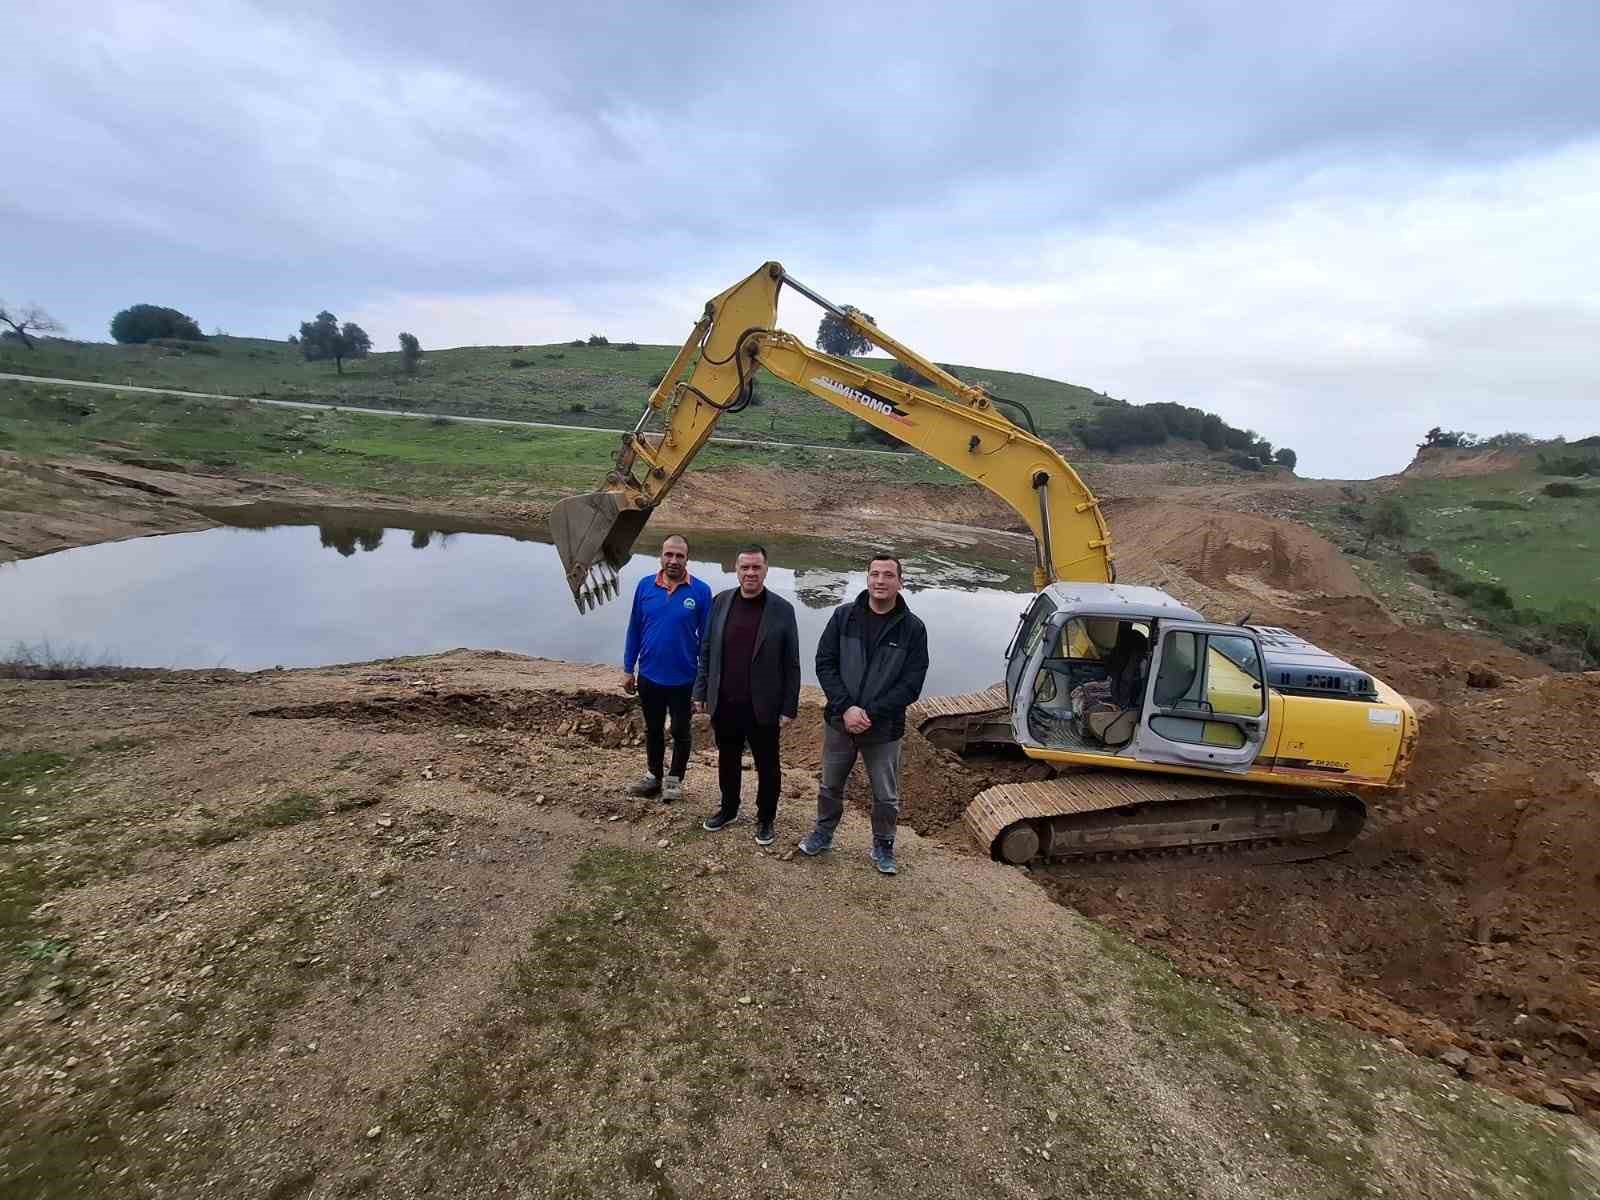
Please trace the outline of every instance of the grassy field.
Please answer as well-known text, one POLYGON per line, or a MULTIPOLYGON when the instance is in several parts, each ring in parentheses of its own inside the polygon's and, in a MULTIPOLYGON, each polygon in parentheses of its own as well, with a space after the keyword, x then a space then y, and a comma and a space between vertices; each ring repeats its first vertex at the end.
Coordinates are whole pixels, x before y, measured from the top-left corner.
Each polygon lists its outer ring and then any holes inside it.
POLYGON ((1361 486, 1347 487, 1347 497, 1301 517, 1346 550, 1361 577, 1393 610, 1419 620, 1438 615, 1425 597, 1438 592, 1455 597, 1480 621, 1509 643, 1563 667, 1600 667, 1600 482, 1540 474, 1531 468, 1454 478, 1412 478, 1386 494, 1361 486), (1365 523, 1381 493, 1398 500, 1410 522, 1410 531, 1396 541, 1367 537, 1365 523), (1572 486, 1575 496, 1549 496, 1545 488, 1553 483, 1572 486))
MULTIPOLYGON (((303 361, 297 346, 264 339, 215 337, 188 351, 153 345, 138 346, 46 340, 31 352, 12 342, 0 342, 0 371, 263 398, 564 423, 614 429, 634 424, 649 394, 649 379, 669 366, 675 347, 568 346, 472 347, 429 352, 415 377, 402 372, 398 353, 379 354, 347 363, 341 376, 332 363, 303 361)), ((757 384, 758 404, 721 420, 720 434, 826 444, 847 444, 855 419, 768 375, 757 384)), ((962 378, 987 384, 995 393, 1029 406, 1044 436, 1064 439, 1072 422, 1089 414, 1104 397, 1088 389, 1030 375, 958 366, 962 378)), ((859 359, 869 368, 887 370, 890 359, 859 359)))
MULTIPOLYGON (((403 420, 344 412, 311 413, 261 407, 245 401, 212 401, 165 395, 89 391, 0 380, 0 448, 31 458, 76 453, 103 454, 108 447, 181 462, 286 475, 332 488, 380 492, 409 497, 514 495, 543 499, 597 486, 618 444, 615 433, 494 427, 439 420, 403 420)), ((709 446, 696 461, 702 467, 779 463, 798 470, 838 470, 841 458, 826 451, 709 446)), ((920 455, 850 457, 851 465, 870 464, 874 480, 966 484, 965 479, 920 455)))

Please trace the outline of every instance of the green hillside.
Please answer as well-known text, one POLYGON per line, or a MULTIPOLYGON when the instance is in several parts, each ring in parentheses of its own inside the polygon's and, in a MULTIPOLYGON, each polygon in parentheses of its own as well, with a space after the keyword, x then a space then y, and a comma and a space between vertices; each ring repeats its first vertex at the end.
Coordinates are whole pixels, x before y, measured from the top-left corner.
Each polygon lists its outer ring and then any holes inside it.
POLYGON ((1486 475, 1416 480, 1404 483, 1396 494, 1409 515, 1411 531, 1406 544, 1413 552, 1413 564, 1432 576, 1435 584, 1464 598, 1476 612, 1516 640, 1558 642, 1582 654, 1589 665, 1600 661, 1600 479, 1572 479, 1525 469, 1486 475), (1436 570, 1421 553, 1431 554, 1441 569, 1436 570))
MULTIPOLYGON (((563 423, 613 429, 634 424, 650 391, 650 380, 669 366, 675 347, 572 346, 472 347, 429 351, 416 377, 404 375, 397 352, 346 362, 342 376, 330 362, 305 362, 297 347, 280 341, 218 336, 185 351, 169 346, 44 341, 31 352, 12 342, 0 344, 0 371, 253 397, 563 423)), ((845 445, 856 422, 849 416, 768 375, 758 382, 756 406, 723 419, 719 430, 726 435, 845 445)), ((1066 440, 1071 423, 1112 402, 1088 389, 1026 374, 957 366, 964 378, 988 383, 996 393, 1028 405, 1045 436, 1066 440)), ((862 359, 864 366, 887 371, 891 359, 862 359)))

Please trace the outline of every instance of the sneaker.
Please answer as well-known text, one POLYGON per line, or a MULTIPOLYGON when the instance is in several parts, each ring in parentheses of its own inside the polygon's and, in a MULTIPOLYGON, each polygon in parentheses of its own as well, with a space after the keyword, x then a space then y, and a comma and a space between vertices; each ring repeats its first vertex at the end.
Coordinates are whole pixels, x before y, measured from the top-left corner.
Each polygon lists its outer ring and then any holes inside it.
POLYGON ((627 788, 629 794, 638 797, 653 797, 661 793, 662 787, 662 780, 655 775, 647 773, 627 788))
POLYGON ((759 822, 753 838, 758 845, 765 846, 772 844, 775 839, 775 830, 772 822, 759 822))
POLYGON ((661 794, 664 802, 671 802, 681 800, 683 796, 682 778, 678 776, 666 775, 663 781, 661 794))
POLYGON ((871 857, 879 872, 886 875, 897 875, 897 867, 894 857, 893 840, 874 838, 871 853, 871 857))
POLYGON ((798 849, 807 856, 817 856, 831 849, 831 838, 826 837, 817 831, 813 831, 799 842, 798 849))
POLYGON ((737 819, 737 814, 727 814, 720 810, 709 816, 702 822, 702 826, 705 830, 715 832, 732 823, 737 819))

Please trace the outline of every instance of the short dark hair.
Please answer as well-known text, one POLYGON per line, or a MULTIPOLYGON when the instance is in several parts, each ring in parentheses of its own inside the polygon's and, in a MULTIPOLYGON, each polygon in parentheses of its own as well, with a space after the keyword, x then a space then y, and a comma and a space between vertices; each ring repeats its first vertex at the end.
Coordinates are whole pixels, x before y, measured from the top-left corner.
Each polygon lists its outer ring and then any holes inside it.
POLYGON ((904 574, 903 565, 900 559, 895 555, 886 551, 880 551, 873 554, 869 560, 869 570, 872 563, 879 561, 893 561, 896 565, 898 577, 903 579, 904 574))
POLYGON ((674 540, 681 541, 684 545, 686 554, 690 551, 691 547, 688 539, 683 535, 679 533, 673 533, 668 535, 663 539, 662 546, 664 547, 667 542, 674 540))
POLYGON ((768 554, 766 548, 762 545, 754 543, 750 543, 739 548, 736 553, 735 562, 740 557, 747 554, 760 554, 764 563, 768 561, 768 554))

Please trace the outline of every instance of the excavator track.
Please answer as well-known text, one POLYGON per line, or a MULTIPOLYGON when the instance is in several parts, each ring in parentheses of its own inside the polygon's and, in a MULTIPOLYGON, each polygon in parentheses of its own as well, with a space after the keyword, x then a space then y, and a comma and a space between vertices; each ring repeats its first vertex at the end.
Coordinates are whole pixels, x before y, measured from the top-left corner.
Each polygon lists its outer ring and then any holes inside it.
POLYGON ((1000 682, 983 691, 947 696, 925 697, 912 709, 912 716, 923 736, 938 748, 960 752, 979 745, 1011 744, 1014 737, 1005 686, 1000 682))
POLYGON ((979 843, 1000 861, 1016 864, 1092 859, 1118 859, 1172 855, 1224 855, 1236 861, 1275 863, 1320 858, 1337 852, 1352 843, 1365 821, 1365 804, 1352 793, 1315 789, 1091 771, 1045 781, 994 786, 979 794, 964 812, 964 822, 979 843))

